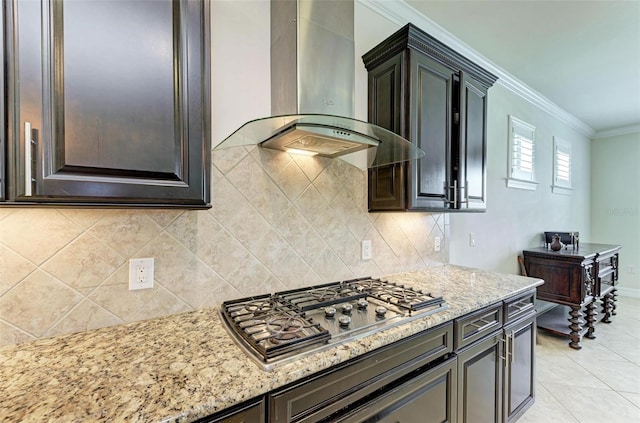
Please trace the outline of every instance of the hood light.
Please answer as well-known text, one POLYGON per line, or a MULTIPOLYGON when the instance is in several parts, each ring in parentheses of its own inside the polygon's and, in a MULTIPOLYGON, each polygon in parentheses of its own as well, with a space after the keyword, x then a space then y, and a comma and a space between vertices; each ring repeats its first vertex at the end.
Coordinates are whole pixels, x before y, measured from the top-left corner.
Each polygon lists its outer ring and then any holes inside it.
POLYGON ((304 150, 287 148, 288 149, 284 149, 289 153, 300 155, 309 156, 315 156, 319 154, 316 152, 304 150))

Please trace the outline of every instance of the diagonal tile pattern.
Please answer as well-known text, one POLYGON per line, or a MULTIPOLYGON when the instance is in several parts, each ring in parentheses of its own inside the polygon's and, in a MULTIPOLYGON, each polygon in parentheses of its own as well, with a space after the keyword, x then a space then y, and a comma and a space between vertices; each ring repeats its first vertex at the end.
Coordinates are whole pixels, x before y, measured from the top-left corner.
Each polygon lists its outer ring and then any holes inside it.
POLYGON ((536 363, 537 375, 536 403, 519 419, 517 423, 546 423, 550 421, 557 422, 577 423, 606 422, 624 423, 640 421, 640 363, 634 360, 638 357, 628 352, 640 350, 640 313, 640 298, 619 297, 617 315, 613 316, 611 324, 597 323, 595 340, 583 339, 582 349, 577 351, 568 347, 567 338, 555 336, 540 330, 538 332, 536 363))
POLYGON ((341 160, 290 155, 253 146, 214 151, 212 159, 212 208, 208 211, 99 209, 0 209, 0 345, 17 343, 36 338, 81 331, 217 305, 224 300, 362 276, 379 276, 448 262, 446 244, 448 227, 441 215, 424 213, 374 214, 367 213, 367 173, 341 160), (128 291, 128 260, 141 257, 155 257, 155 285, 152 290, 128 291), (373 260, 360 260, 360 241, 372 239, 373 260), (443 252, 432 252, 434 236, 443 237, 443 252))

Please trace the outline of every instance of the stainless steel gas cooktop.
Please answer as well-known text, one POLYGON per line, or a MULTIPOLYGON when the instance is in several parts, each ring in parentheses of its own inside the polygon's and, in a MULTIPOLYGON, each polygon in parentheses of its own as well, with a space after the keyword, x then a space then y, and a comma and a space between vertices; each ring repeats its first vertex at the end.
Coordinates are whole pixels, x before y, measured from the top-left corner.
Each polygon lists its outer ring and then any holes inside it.
POLYGON ((436 297, 431 294, 378 279, 363 278, 320 285, 224 302, 221 308, 221 313, 227 328, 239 345, 260 365, 266 370, 270 370, 276 366, 329 347, 337 343, 355 339, 382 329, 401 324, 448 308, 442 297, 436 297))

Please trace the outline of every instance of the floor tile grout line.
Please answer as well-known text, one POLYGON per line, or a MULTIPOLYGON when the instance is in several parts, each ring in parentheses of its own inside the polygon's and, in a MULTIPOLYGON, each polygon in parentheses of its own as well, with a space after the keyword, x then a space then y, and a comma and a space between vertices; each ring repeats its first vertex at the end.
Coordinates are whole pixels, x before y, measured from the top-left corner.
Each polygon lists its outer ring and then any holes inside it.
POLYGON ((544 383, 540 382, 539 383, 549 394, 558 404, 560 406, 578 423, 582 423, 577 416, 576 416, 567 408, 564 405, 551 391, 544 386, 544 383))

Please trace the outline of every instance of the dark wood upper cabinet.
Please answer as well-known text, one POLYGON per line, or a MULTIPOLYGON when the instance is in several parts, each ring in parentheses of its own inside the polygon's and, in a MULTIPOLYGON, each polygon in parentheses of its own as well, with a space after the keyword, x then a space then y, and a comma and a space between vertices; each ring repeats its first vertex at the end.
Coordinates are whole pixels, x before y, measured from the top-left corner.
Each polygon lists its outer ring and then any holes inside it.
POLYGON ((406 138, 425 151, 426 155, 421 159, 369 170, 369 211, 425 210, 438 211, 484 211, 486 207, 487 90, 496 82, 496 77, 409 23, 363 56, 364 65, 368 69, 369 120, 406 138))
POLYGON ((36 203, 174 207, 197 208, 208 207, 210 192, 210 119, 209 2, 197 0, 167 1, 45 1, 6 2, 9 48, 6 53, 9 68, 9 137, 13 146, 9 168, 8 198, 17 203, 36 203))

